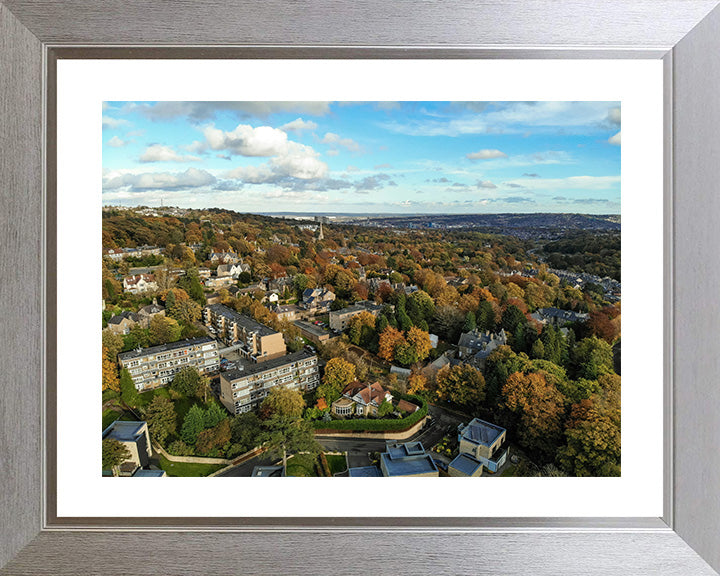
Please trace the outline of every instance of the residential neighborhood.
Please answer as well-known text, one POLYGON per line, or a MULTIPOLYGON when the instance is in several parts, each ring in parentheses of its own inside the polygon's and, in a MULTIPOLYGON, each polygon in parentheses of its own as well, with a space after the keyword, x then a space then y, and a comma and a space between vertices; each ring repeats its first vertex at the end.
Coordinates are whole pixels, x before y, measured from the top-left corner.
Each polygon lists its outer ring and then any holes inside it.
MULTIPOLYGON (((536 245, 508 237, 476 233, 472 238, 416 231, 412 250, 382 244, 384 230, 358 241, 358 226, 325 221, 322 230, 289 220, 229 213, 229 228, 204 211, 188 211, 180 231, 185 241, 119 248, 103 249, 103 475, 126 477, 198 476, 485 477, 523 475, 612 475, 619 470, 618 444, 591 466, 577 467, 577 455, 588 446, 573 435, 594 402, 604 405, 602 418, 618 418, 610 410, 619 392, 619 283, 611 283, 608 293, 589 282, 584 290, 538 260, 536 245), (483 248, 473 258, 449 259, 450 270, 437 271, 425 251, 480 244, 483 248)), ((106 207, 103 212, 107 242, 119 234, 128 219, 148 218, 137 212, 106 207)))

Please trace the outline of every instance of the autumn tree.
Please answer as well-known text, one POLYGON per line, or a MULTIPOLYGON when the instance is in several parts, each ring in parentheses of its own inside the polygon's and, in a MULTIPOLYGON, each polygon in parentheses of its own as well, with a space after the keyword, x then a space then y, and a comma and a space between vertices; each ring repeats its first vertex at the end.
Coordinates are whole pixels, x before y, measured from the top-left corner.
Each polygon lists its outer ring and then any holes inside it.
POLYGON ((371 312, 363 311, 361 313, 354 316, 348 321, 348 335, 350 340, 353 344, 365 347, 373 339, 376 321, 376 317, 371 312))
POLYGON ((329 360, 326 365, 322 381, 326 385, 330 386, 340 392, 350 383, 356 379, 356 370, 354 365, 340 357, 336 357, 329 360))
POLYGON ((428 383, 427 378, 423 375, 418 373, 414 373, 409 376, 408 381, 408 394, 426 394, 428 391, 428 383))
POLYGON ((585 325, 590 334, 602 339, 611 344, 620 336, 620 324, 619 313, 617 308, 611 306, 590 312, 589 317, 585 325))
POLYGON ((474 411, 480 408, 485 398, 485 380, 481 372, 469 364, 463 364, 455 366, 446 365, 438 371, 436 378, 436 393, 439 400, 451 403, 469 410, 474 411))
POLYGON ((524 374, 520 372, 515 372, 509 376, 502 390, 502 405, 517 417, 517 433, 521 443, 527 449, 540 452, 543 456, 547 457, 554 454, 557 449, 562 431, 561 425, 564 408, 563 398, 551 380, 542 372, 524 374))
POLYGON ((573 406, 565 431, 567 446, 561 449, 558 455, 558 462, 568 473, 577 476, 620 476, 621 439, 620 434, 620 409, 610 401, 597 394, 573 406))
POLYGON ((266 420, 273 417, 294 418, 299 418, 302 414, 305 407, 305 402, 301 393, 281 385, 273 387, 268 395, 262 403, 260 410, 261 418, 266 420))
POLYGON ((395 357, 401 364, 408 365, 421 361, 427 358, 432 348, 428 332, 422 330, 416 327, 411 327, 404 337, 405 341, 398 344, 395 350, 395 357))
POLYGON ((115 363, 110 361, 107 349, 103 345, 102 350, 102 391, 111 390, 115 392, 120 392, 120 388, 117 371, 115 363))
POLYGON ((124 346, 124 342, 122 336, 113 332, 107 328, 102 331, 102 345, 107 353, 107 357, 112 363, 116 363, 118 354, 121 352, 124 346))
POLYGON ((168 318, 160 315, 156 315, 151 318, 149 325, 149 334, 150 344, 154 346, 178 341, 181 337, 181 328, 177 321, 172 318, 168 318))
POLYGON ((118 476, 118 467, 132 456, 128 448, 123 444, 117 440, 110 438, 102 439, 102 470, 112 470, 113 476, 118 476))
POLYGON ((176 298, 174 303, 168 310, 168 315, 180 322, 187 324, 191 324, 200 319, 202 310, 200 304, 194 300, 188 299, 181 300, 176 298))
POLYGON ((402 332, 391 326, 387 326, 384 331, 380 334, 379 341, 379 350, 378 355, 382 358, 391 363, 395 358, 395 353, 397 346, 405 342, 405 339, 402 332))
POLYGON ((206 429, 199 433, 197 439, 195 446, 197 452, 201 454, 209 454, 214 451, 222 449, 231 442, 231 428, 229 419, 225 418, 212 428, 206 429))
POLYGON ((177 417, 173 402, 168 398, 160 396, 155 396, 147 409, 146 416, 150 433, 155 440, 162 445, 169 436, 174 435, 177 427, 177 417))

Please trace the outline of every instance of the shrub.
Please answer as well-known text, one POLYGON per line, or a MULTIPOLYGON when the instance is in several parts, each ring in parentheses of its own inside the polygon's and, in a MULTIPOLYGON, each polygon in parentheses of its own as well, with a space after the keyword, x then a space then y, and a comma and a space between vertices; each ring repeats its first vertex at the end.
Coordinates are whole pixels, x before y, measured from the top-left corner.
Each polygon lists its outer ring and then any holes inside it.
POLYGON ((188 446, 186 443, 181 440, 176 440, 169 445, 167 449, 168 453, 177 456, 190 456, 194 455, 194 451, 192 447, 188 446))

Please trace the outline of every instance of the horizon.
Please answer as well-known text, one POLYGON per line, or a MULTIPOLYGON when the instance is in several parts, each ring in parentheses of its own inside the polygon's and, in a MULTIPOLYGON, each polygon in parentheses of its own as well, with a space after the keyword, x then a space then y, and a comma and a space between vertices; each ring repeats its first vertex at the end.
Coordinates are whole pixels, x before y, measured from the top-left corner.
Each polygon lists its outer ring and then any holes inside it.
POLYGON ((432 214, 547 213, 620 214, 620 106, 619 102, 163 102, 104 102, 102 204, 136 205, 183 204, 195 209, 212 204, 247 213, 288 212, 358 214, 432 214))

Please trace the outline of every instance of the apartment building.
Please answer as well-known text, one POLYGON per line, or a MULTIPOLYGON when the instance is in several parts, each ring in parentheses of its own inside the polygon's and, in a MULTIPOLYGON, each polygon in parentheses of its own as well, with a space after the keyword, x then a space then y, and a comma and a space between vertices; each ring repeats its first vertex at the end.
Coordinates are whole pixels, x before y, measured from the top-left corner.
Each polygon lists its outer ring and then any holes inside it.
POLYGON ((257 322, 248 316, 235 311, 222 304, 212 304, 203 309, 203 318, 206 325, 216 332, 219 338, 227 344, 236 348, 240 355, 249 360, 260 363, 286 355, 286 347, 282 333, 257 322))
POLYGON ((132 351, 119 354, 118 359, 121 368, 128 369, 137 390, 141 392, 166 385, 172 381, 175 373, 185 367, 193 366, 202 374, 216 372, 219 368, 218 343, 213 339, 206 336, 132 351))
POLYGON ((320 381, 318 367, 318 360, 316 355, 306 350, 302 350, 258 364, 246 362, 238 363, 239 368, 222 373, 220 378, 221 390, 220 399, 226 408, 233 414, 239 414, 257 409, 274 386, 281 385, 303 392, 316 388, 320 381))

